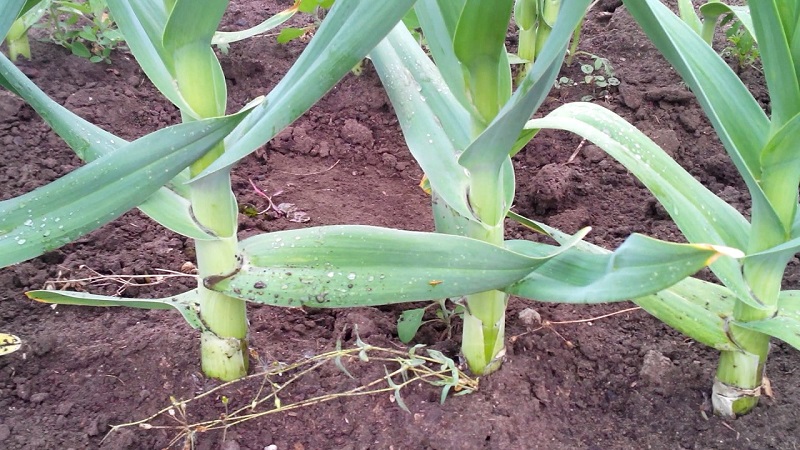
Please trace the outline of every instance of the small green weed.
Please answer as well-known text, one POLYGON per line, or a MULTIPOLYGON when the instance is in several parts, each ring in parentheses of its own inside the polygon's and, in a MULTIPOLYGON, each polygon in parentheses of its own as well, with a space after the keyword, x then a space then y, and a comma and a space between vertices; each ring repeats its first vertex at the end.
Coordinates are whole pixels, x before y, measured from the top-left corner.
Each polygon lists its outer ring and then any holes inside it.
POLYGON ((80 2, 76 1, 54 0, 45 2, 48 6, 42 22, 38 23, 34 27, 46 30, 51 41, 68 49, 75 55, 88 59, 92 62, 104 62, 109 63, 112 50, 125 44, 122 34, 117 30, 116 24, 110 14, 105 0, 88 0, 80 2))

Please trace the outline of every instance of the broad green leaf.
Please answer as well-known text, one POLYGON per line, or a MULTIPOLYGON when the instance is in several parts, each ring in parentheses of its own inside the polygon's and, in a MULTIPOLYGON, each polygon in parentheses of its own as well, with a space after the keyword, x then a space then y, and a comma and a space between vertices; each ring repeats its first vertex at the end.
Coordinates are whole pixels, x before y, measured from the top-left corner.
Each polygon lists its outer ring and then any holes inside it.
POLYGON ((770 122, 760 106, 730 67, 704 42, 663 5, 655 0, 627 0, 625 4, 640 26, 659 50, 673 66, 696 96, 749 189, 752 197, 754 214, 769 215, 769 204, 756 180, 761 178, 760 152, 767 141, 770 130, 770 122))
POLYGON ((256 26, 244 30, 233 32, 223 32, 217 31, 211 40, 211 44, 216 45, 222 45, 236 42, 258 35, 278 27, 292 17, 297 11, 297 3, 291 7, 286 9, 272 16, 256 26))
MULTIPOLYGON (((573 248, 554 258, 524 279, 503 290, 511 294, 539 300, 575 303, 594 303, 623 300, 648 295, 667 288, 700 270, 722 255, 737 257, 744 256, 741 252, 730 248, 700 244, 679 244, 666 242, 635 234, 630 236, 614 253, 603 253, 587 252, 577 248, 573 248)), ((536 257, 541 250, 530 241, 506 241, 506 247, 516 252, 536 257)))
MULTIPOLYGON (((526 122, 545 99, 560 68, 569 41, 575 28, 585 13, 589 0, 578 0, 563 4, 556 24, 540 55, 510 100, 482 133, 471 144, 459 158, 459 163, 469 170, 471 177, 478 180, 474 183, 488 183, 497 178, 502 166, 508 158, 526 122)), ((494 215, 497 220, 502 220, 511 204, 498 205, 498 213, 494 215)))
POLYGON ((5 333, 0 333, 0 356, 8 355, 17 351, 22 347, 22 342, 20 338, 14 335, 9 334, 5 333))
POLYGON ((304 29, 295 27, 287 27, 282 29, 279 33, 277 37, 277 42, 281 44, 285 44, 289 42, 302 36, 306 32, 304 29))
POLYGON ((154 132, 88 164, 49 184, 24 195, 0 202, 0 268, 35 257, 66 244, 113 220, 141 203, 182 170, 204 154, 233 129, 243 119, 241 114, 178 125, 154 132))
POLYGON ((398 336, 401 342, 408 344, 415 336, 423 322, 423 318, 426 310, 426 308, 417 308, 415 309, 407 310, 402 312, 398 320, 397 327, 398 336))
POLYGON ((652 295, 636 298, 632 300, 636 304, 661 321, 685 335, 701 343, 721 351, 734 351, 739 349, 735 343, 731 341, 726 331, 727 319, 732 319, 735 300, 735 295, 725 287, 693 278, 687 278, 668 289, 652 295))
POLYGON ((408 147, 422 169, 427 175, 432 189, 454 210, 463 217, 472 218, 466 194, 469 181, 457 160, 457 154, 469 144, 470 115, 452 95, 436 68, 403 25, 399 25, 369 54, 391 101, 401 126, 408 147))
POLYGON ((184 46, 199 43, 209 46, 228 5, 228 0, 176 0, 169 14, 164 30, 162 41, 163 46, 169 51, 173 51, 184 46))
POLYGON ((26 4, 26 0, 5 0, 0 3, 0 39, 0 43, 2 43, 13 23, 21 12, 23 8, 26 4))
POLYGON ((245 300, 281 306, 340 307, 370 306, 458 296, 504 287, 518 280, 578 242, 585 233, 580 233, 568 240, 560 247, 541 245, 545 249, 537 256, 526 256, 477 240, 459 236, 405 231, 364 226, 329 226, 271 233, 252 237, 241 242, 242 266, 233 274, 208 277, 204 280, 205 287, 245 300))
MULTIPOLYGON (((53 129, 76 153, 84 162, 91 162, 128 144, 128 142, 100 128, 68 110, 50 98, 16 68, 7 58, 0 56, 0 85, 22 97, 53 129)), ((164 226, 182 235, 201 240, 213 238, 197 225, 191 214, 190 202, 170 188, 162 187, 138 207, 147 215, 164 226)), ((186 175, 178 175, 172 182, 177 190, 180 184, 189 179, 186 175)))
MULTIPOLYGON (((734 294, 725 287, 693 278, 685 278, 676 284, 657 293, 632 299, 632 301, 666 324, 697 341, 719 350, 733 350, 737 347, 730 340, 725 330, 727 319, 732 317, 735 299, 734 294)), ((582 240, 569 251, 577 250, 586 254, 609 255, 610 251, 582 240)), ((561 243, 570 236, 549 226, 525 219, 561 243)), ((559 274, 544 281, 550 283, 562 284, 559 274)), ((533 274, 538 274, 547 269, 548 263, 533 274)))
POLYGON ((309 108, 358 63, 398 23, 413 4, 414 0, 396 0, 389 2, 361 2, 345 1, 335 2, 312 40, 286 75, 267 96, 266 100, 253 111, 234 132, 232 137, 226 141, 226 152, 200 174, 198 178, 230 167, 268 141, 309 108))
POLYGON ((800 84, 789 44, 791 35, 786 33, 797 27, 796 23, 787 24, 782 23, 777 0, 764 0, 755 2, 749 4, 753 20, 765 77, 770 95, 771 116, 773 128, 781 127, 785 124, 800 111, 800 84), (783 25, 787 25, 791 29, 786 29, 783 25))
POLYGON ((205 326, 200 318, 199 305, 200 293, 195 289, 175 296, 155 299, 144 299, 126 298, 98 295, 82 292, 50 290, 37 290, 26 292, 27 297, 40 302, 52 304, 104 307, 113 307, 120 306, 144 309, 176 309, 192 327, 199 330, 204 330, 205 326))
MULTIPOLYGON (((650 139, 623 119, 605 108, 589 103, 571 103, 558 108, 544 118, 528 121, 527 128, 551 128, 571 131, 589 140, 601 148, 631 171, 653 194, 663 206, 690 242, 715 244, 743 250, 747 250, 750 231, 750 226, 742 215, 699 183, 650 139)), ((758 301, 750 295, 750 291, 743 278, 740 264, 731 258, 722 258, 710 267, 721 281, 751 306, 759 307, 758 301)))

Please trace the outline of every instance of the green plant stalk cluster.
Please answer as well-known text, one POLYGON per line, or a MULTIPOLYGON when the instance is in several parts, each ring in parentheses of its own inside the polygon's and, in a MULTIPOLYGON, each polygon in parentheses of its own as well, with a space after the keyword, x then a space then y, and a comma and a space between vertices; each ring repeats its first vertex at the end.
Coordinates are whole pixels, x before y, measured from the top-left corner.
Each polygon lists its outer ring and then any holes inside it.
MULTIPOLYGON (((562 0, 516 0, 514 7, 514 18, 519 30, 518 56, 527 61, 519 77, 524 77, 532 66, 545 43, 549 37, 561 7, 562 0)), ((580 25, 576 29, 576 33, 579 33, 580 25)))
MULTIPOLYGON (((529 120, 552 87, 571 36, 585 13, 589 0, 564 2, 552 30, 531 70, 512 93, 511 73, 504 43, 513 1, 435 0, 417 3, 416 12, 436 63, 431 60, 400 21, 415 2, 336 2, 296 64, 265 98, 254 100, 238 113, 226 117, 225 79, 210 45, 235 41, 235 36, 215 33, 228 2, 221 0, 142 0, 138 2, 108 1, 136 60, 160 91, 180 109, 185 123, 166 128, 129 143, 77 117, 50 99, 0 54, 0 85, 27 100, 87 164, 61 179, 26 195, 0 202, 0 266, 27 260, 76 239, 136 206, 158 222, 196 241, 200 287, 166 299, 127 299, 78 292, 32 291, 27 296, 44 302, 83 305, 175 309, 201 334, 202 365, 207 375, 224 379, 241 378, 247 370, 245 301, 288 307, 355 307, 465 296, 463 353, 475 374, 488 374, 502 363, 507 295, 576 303, 597 303, 645 296, 667 308, 678 302, 707 327, 701 331, 715 347, 728 351, 736 349, 721 323, 727 307, 724 297, 694 305, 696 280, 673 285, 711 263, 740 276, 741 242, 711 235, 689 241, 717 244, 673 244, 633 234, 613 253, 582 242, 589 228, 570 236, 510 212, 515 186, 511 158, 539 129, 529 120), (303 113, 369 52, 388 92, 411 151, 429 178, 437 234, 353 225, 314 227, 259 235, 237 242, 237 210, 229 175, 232 166, 257 149, 303 113), (557 245, 503 238, 506 216, 553 238, 557 245)), ((24 0, 0 2, 0 30, 6 31, 23 8, 24 0)), ((768 255, 753 254, 744 273, 750 282, 770 271, 768 255)), ((726 208, 715 210, 727 227, 746 229, 745 220, 726 208)), ((729 326, 747 328, 769 326, 777 317, 747 322, 743 310, 729 326)), ((679 187, 690 186, 694 198, 706 195, 691 176, 673 173, 679 187)), ((602 145, 614 141, 606 128, 625 128, 609 119, 595 131, 602 145)), ((566 109, 588 112, 584 120, 603 118, 594 105, 579 105, 566 109)), ((779 303, 778 319, 791 321, 797 312, 779 303)), ((771 167, 784 168, 784 150, 777 145, 771 167)), ((557 127, 575 125, 575 118, 556 119, 562 108, 551 114, 557 127)), ((793 115, 776 101, 776 118, 793 115)), ((284 21, 295 10, 291 8, 270 24, 284 21)), ((697 209, 692 225, 709 216, 697 209)), ((659 184, 660 191, 672 194, 676 188, 659 184)), ((753 249, 773 250, 775 241, 753 249)), ((649 149, 647 141, 637 137, 641 150, 649 149)), ((688 211, 693 211, 683 198, 676 199, 688 211)), ((757 292, 767 298, 777 290, 757 292)), ((780 209, 778 217, 795 217, 780 209)), ((638 154, 640 163, 653 156, 638 154)))

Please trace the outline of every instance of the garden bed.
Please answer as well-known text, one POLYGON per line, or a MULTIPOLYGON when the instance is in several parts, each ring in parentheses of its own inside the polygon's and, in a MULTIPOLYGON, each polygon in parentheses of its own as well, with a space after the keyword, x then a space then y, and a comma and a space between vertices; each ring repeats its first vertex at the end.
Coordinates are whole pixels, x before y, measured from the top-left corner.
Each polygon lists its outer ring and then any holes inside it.
MULTIPOLYGON (((480 380, 479 391, 439 403, 439 389, 415 382, 401 392, 407 413, 390 393, 342 398, 254 419, 226 429, 195 434, 197 449, 293 449, 541 449, 713 448, 794 449, 800 447, 800 353, 776 340, 766 370, 773 390, 751 414, 731 422, 711 416, 708 397, 718 354, 678 334, 629 303, 595 306, 552 305, 511 299, 507 323, 508 353, 501 371, 480 380), (518 317, 522 309, 533 307, 550 326, 531 325, 518 317), (602 316, 622 310, 629 311, 587 322, 555 323, 602 316)), ((0 272, 0 331, 16 334, 26 342, 22 350, 0 359, 0 447, 8 449, 157 449, 167 447, 180 430, 125 427, 106 436, 112 425, 143 419, 171 404, 170 397, 186 399, 217 386, 200 375, 198 337, 174 312, 41 306, 26 299, 22 292, 96 275, 158 275, 160 269, 181 272, 194 257, 191 242, 154 224, 135 211, 70 245, 0 272)), ((269 203, 252 189, 250 179, 276 201, 292 203, 312 219, 307 224, 263 215, 241 215, 240 236, 312 225, 365 224, 415 230, 432 230, 430 200, 417 185, 423 175, 406 148, 391 106, 368 62, 360 76, 350 74, 312 110, 234 169, 233 186, 240 203, 261 212, 269 203)), ((545 111, 589 95, 638 126, 715 193, 747 214, 748 193, 698 105, 672 69, 651 46, 624 9, 611 0, 590 12, 579 49, 610 60, 621 84, 602 97, 590 84, 555 89, 544 105, 545 111)), ((634 231, 677 242, 683 239, 667 215, 632 176, 599 149, 565 133, 543 132, 514 158, 518 186, 515 210, 570 233, 591 224, 590 241, 611 249, 634 231)), ((34 60, 19 65, 47 93, 83 117, 129 140, 179 121, 179 114, 149 83, 128 54, 116 53, 112 65, 92 64, 49 44, 34 44, 34 60)), ((395 349, 406 348, 396 337, 396 322, 403 306, 343 310, 283 309, 254 305, 250 310, 253 371, 267 370, 334 349, 339 339, 345 349, 355 346, 358 336, 369 344, 395 349)), ((0 92, 0 145, 5 155, 0 165, 3 199, 34 189, 79 166, 80 162, 26 104, 6 92, 0 92)), ((278 46, 273 37, 261 37, 233 46, 222 60, 234 109, 273 87, 304 48, 303 41, 278 46)), ((296 383, 280 397, 283 404, 324 395, 382 378, 385 365, 345 360, 353 381, 331 362, 296 383)), ((227 406, 219 395, 186 407, 189 422, 219 419, 226 411, 256 399, 263 384, 260 380, 226 387, 227 406)), ((251 26, 286 6, 270 2, 235 2, 225 22, 234 27, 251 26)), ((123 296, 167 296, 192 288, 195 280, 174 277, 150 286, 125 286, 123 296)), ((441 323, 424 326, 414 343, 430 344, 458 362, 458 346, 441 323)), ((765 107, 768 100, 759 71, 746 67, 741 75, 765 107)), ((110 295, 123 287, 106 279, 106 284, 73 281, 67 286, 110 295)), ((798 286, 797 258, 787 271, 786 286, 798 286)), ((563 76, 582 80, 578 63, 562 69, 563 76)), ((509 237, 531 238, 528 231, 509 223, 509 237)), ((179 425, 167 417, 153 424, 179 425)))

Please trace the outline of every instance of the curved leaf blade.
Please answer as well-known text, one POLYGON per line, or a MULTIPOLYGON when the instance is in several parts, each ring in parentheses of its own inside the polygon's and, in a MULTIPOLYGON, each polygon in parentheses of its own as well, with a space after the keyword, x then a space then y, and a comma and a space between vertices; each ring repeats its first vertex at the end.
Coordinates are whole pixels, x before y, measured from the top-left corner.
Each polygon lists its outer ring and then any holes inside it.
POLYGON ((754 202, 764 200, 757 182, 761 174, 759 162, 760 151, 767 140, 770 128, 770 121, 759 105, 732 69, 695 33, 660 2, 653 0, 629 0, 624 2, 630 12, 650 39, 671 64, 694 93, 713 125, 739 172, 743 177, 754 198, 754 202))
MULTIPOLYGON (((744 256, 741 252, 729 248, 699 244, 679 244, 666 242, 635 234, 627 239, 616 251, 599 253, 575 248, 571 248, 548 262, 522 280, 504 289, 508 293, 532 299, 573 303, 595 303, 624 300, 647 295, 663 290, 692 275, 722 255, 737 257, 744 256)), ((507 241, 506 246, 513 251, 535 257, 541 250, 527 241, 507 241)))
POLYGON ((217 31, 212 38, 211 45, 224 45, 244 40, 271 30, 279 26, 294 16, 298 9, 299 3, 297 2, 293 6, 282 11, 270 17, 256 26, 244 30, 233 32, 223 32, 217 31))
MULTIPOLYGON (((729 338, 726 332, 726 321, 733 316, 735 297, 730 290, 722 286, 692 278, 686 278, 669 288, 650 295, 635 298, 631 300, 664 323, 691 338, 719 350, 736 350, 736 346, 729 338)), ((574 246, 575 250, 602 255, 611 253, 610 251, 582 240, 574 246)), ((562 243, 569 236, 549 226, 526 219, 547 234, 562 243)), ((553 282, 559 283, 561 279, 557 278, 553 282)))
MULTIPOLYGON (((0 54, 0 84, 21 97, 32 107, 75 152, 84 162, 90 162, 115 151, 130 142, 109 133, 68 110, 47 96, 6 58, 0 54)), ((206 240, 214 238, 197 225, 191 214, 190 202, 185 198, 168 187, 162 187, 143 203, 138 206, 140 210, 166 228, 193 239, 206 240)), ((180 173, 170 184, 182 183, 189 179, 180 173)))
POLYGON ((182 124, 159 130, 92 162, 49 184, 24 195, 0 202, 0 268, 35 257, 66 244, 111 221, 141 203, 178 173, 204 154, 227 135, 242 120, 243 112, 237 115, 182 124))
MULTIPOLYGON (((599 106, 588 103, 572 103, 558 108, 544 118, 529 121, 526 128, 550 128, 571 131, 593 142, 626 167, 647 187, 664 207, 690 242, 697 243, 706 243, 747 250, 749 242, 750 226, 741 214, 711 192, 696 180, 645 135, 614 113, 599 106)), ((722 258, 710 266, 720 280, 751 306, 759 308, 760 302, 752 297, 743 277, 740 264, 731 258, 722 258)))
POLYGON ((192 327, 201 331, 206 328, 200 317, 199 306, 200 293, 195 289, 172 297, 152 299, 145 299, 125 298, 99 295, 81 292, 50 290, 37 290, 26 292, 26 296, 39 302, 53 304, 101 307, 115 307, 119 306, 146 309, 176 309, 192 327))
POLYGON ((234 274, 208 277, 204 280, 205 287, 245 300, 282 306, 339 307, 370 306, 457 296, 504 287, 518 280, 576 243, 584 234, 573 236, 563 247, 541 246, 548 248, 536 256, 526 256, 477 240, 459 236, 405 231, 356 225, 320 227, 280 232, 257 236, 241 241, 242 267, 234 274))

